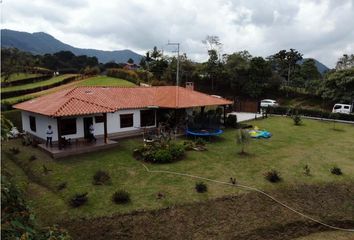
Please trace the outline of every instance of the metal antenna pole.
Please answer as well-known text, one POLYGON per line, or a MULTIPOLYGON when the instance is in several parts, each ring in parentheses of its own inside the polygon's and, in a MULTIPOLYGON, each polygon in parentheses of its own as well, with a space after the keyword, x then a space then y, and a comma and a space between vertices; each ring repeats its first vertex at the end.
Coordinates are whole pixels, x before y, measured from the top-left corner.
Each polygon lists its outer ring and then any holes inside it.
POLYGON ((176 86, 179 86, 179 68, 180 62, 179 64, 180 58, 179 52, 180 50, 180 43, 177 43, 169 42, 169 40, 167 45, 173 45, 177 46, 177 63, 176 78, 176 86))

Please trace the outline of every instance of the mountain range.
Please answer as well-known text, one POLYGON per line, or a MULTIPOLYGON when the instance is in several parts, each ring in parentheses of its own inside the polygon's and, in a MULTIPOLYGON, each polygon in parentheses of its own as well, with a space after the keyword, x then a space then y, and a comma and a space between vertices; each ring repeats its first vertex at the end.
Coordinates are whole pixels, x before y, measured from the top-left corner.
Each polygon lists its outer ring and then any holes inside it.
POLYGON ((303 64, 304 61, 308 59, 313 59, 315 63, 315 65, 317 69, 321 74, 322 75, 326 72, 330 70, 327 66, 315 59, 311 58, 305 58, 303 59, 299 61, 298 60, 298 64, 301 64, 299 65, 303 64))
POLYGON ((81 55, 94 56, 98 58, 99 62, 105 63, 107 62, 114 61, 117 63, 125 63, 129 58, 133 59, 135 63, 139 63, 142 57, 142 56, 130 50, 124 50, 108 51, 92 49, 77 48, 70 45, 62 42, 47 33, 41 32, 30 33, 26 32, 22 32, 6 29, 1 29, 1 47, 13 47, 18 49, 24 51, 30 52, 34 54, 38 54, 53 53, 61 51, 70 51, 76 55, 81 55))
MULTIPOLYGON (((142 56, 130 50, 126 50, 106 51, 102 50, 90 49, 77 48, 70 45, 62 42, 47 33, 41 32, 30 33, 26 32, 22 32, 6 29, 2 29, 1 32, 2 47, 14 47, 20 50, 30 52, 34 54, 38 54, 53 53, 61 51, 70 51, 77 55, 81 55, 94 56, 98 58, 99 62, 105 63, 107 62, 114 61, 117 63, 125 63, 129 58, 133 59, 135 63, 139 63, 142 57, 142 56)), ((329 68, 317 60, 313 59, 319 72, 322 74, 330 69, 329 68)), ((302 64, 304 60, 299 61, 299 64, 302 64)))

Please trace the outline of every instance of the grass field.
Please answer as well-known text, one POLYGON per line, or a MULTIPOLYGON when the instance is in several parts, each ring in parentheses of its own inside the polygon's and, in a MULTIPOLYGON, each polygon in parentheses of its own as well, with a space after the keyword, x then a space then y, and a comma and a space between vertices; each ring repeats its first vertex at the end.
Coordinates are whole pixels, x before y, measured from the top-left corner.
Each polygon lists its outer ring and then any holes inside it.
POLYGON ((78 84, 80 86, 125 86, 123 87, 127 86, 127 87, 131 86, 135 86, 135 84, 133 83, 122 79, 105 76, 97 76, 88 79, 78 84))
MULTIPOLYGON (((24 80, 30 78, 36 77, 43 76, 43 74, 24 73, 14 73, 16 74, 11 74, 9 78, 6 81, 9 82, 20 80, 24 80)), ((3 75, 1 78, 1 82, 5 82, 3 75)))
POLYGON ((1 91, 2 93, 11 92, 22 90, 27 90, 36 88, 41 87, 49 86, 60 82, 70 77, 77 76, 77 74, 65 74, 63 75, 62 75, 48 79, 49 80, 42 81, 26 84, 16 86, 6 87, 1 89, 1 91))
MULTIPOLYGON (((4 142, 2 151, 3 169, 6 170, 8 164, 18 177, 23 174, 21 168, 31 177, 26 191, 35 211, 43 221, 54 221, 68 218, 105 216, 140 209, 155 209, 188 202, 193 202, 216 198, 221 196, 242 193, 241 190, 208 183, 208 192, 200 195, 194 190, 195 180, 178 176, 147 173, 139 161, 135 160, 132 156, 133 149, 142 144, 142 139, 122 140, 119 147, 101 152, 97 152, 58 160, 53 160, 44 153, 34 148, 21 146, 18 141, 4 142), (119 189, 124 189, 131 193, 132 202, 127 205, 116 205, 111 202, 111 195, 119 189), (88 192, 89 199, 88 204, 76 209, 70 208, 67 203, 69 199, 74 193, 88 192), (105 186, 96 186, 92 184, 92 177, 97 170, 106 170, 112 178, 112 184, 105 186), (10 155, 8 149, 17 145, 21 151, 18 155, 10 155), (61 191, 57 191, 57 185, 67 181, 67 188, 61 191), (157 192, 162 192, 167 196, 163 200, 156 201, 157 192), (52 171, 46 176, 43 172, 43 164, 52 171), (32 154, 38 158, 31 163, 28 159, 32 154)), ((337 124, 337 130, 332 130, 332 124, 311 120, 304 120, 303 126, 294 126, 290 118, 273 117, 268 119, 255 121, 250 123, 271 131, 273 136, 270 140, 253 139, 247 150, 250 155, 244 156, 238 155, 239 147, 235 142, 235 130, 228 130, 218 139, 207 145, 208 151, 202 152, 188 152, 185 159, 175 163, 162 165, 149 165, 149 169, 156 170, 160 169, 187 173, 228 182, 230 177, 235 177, 239 183, 260 188, 266 190, 274 190, 291 187, 300 184, 319 184, 331 182, 354 182, 354 125, 337 124), (275 169, 280 172, 283 181, 276 184, 269 183, 264 178, 263 173, 271 169, 275 169), (334 165, 341 168, 344 174, 341 176, 331 175, 330 170, 334 165), (311 176, 305 176, 302 169, 307 163, 311 170, 311 176)))
POLYGON ((44 95, 69 88, 79 86, 103 86, 101 85, 110 86, 135 86, 134 84, 125 80, 121 79, 113 78, 105 76, 97 76, 99 77, 94 77, 76 81, 65 84, 55 87, 38 92, 27 94, 21 96, 4 99, 2 99, 2 102, 5 102, 12 105, 21 102, 35 98, 44 95))

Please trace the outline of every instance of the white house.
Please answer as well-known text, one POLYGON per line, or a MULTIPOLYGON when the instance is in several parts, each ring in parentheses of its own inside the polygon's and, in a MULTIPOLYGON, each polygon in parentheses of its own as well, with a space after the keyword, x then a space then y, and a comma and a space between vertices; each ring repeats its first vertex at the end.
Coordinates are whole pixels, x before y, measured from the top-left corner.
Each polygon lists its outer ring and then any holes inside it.
POLYGON ((24 131, 40 139, 45 140, 47 126, 51 125, 53 132, 53 141, 58 141, 60 146, 60 141, 63 137, 73 139, 83 139, 88 137, 89 131, 89 126, 93 123, 95 130, 95 135, 104 137, 105 143, 109 137, 113 137, 124 133, 131 134, 138 132, 141 128, 152 127, 156 127, 156 113, 164 109, 188 109, 196 107, 213 106, 225 106, 233 103, 223 98, 215 97, 192 90, 194 89, 171 86, 162 86, 160 87, 78 87, 61 91, 34 99, 15 105, 14 108, 20 109, 22 113, 22 123, 24 131))

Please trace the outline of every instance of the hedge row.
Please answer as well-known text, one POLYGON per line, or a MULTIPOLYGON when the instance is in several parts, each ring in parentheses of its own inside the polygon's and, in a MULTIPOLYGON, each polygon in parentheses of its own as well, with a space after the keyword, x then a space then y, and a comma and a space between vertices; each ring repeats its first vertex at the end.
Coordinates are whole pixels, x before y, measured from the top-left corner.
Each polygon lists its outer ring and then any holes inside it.
POLYGON ((1 82, 1 87, 16 86, 26 84, 37 82, 50 79, 53 76, 51 75, 43 75, 39 76, 33 77, 28 78, 15 80, 13 81, 5 82, 1 82))
POLYGON ((6 88, 2 89, 2 98, 4 99, 8 98, 15 97, 36 92, 44 90, 65 84, 70 82, 76 79, 78 77, 76 76, 71 76, 58 81, 51 84, 41 86, 25 89, 21 89, 17 90, 15 89, 12 91, 6 91, 6 88))
POLYGON ((267 114, 271 114, 288 115, 288 116, 296 114, 296 113, 300 115, 311 117, 342 120, 347 121, 354 121, 354 115, 352 114, 344 114, 328 112, 318 110, 304 109, 300 108, 280 107, 265 107, 267 108, 262 108, 267 114))
POLYGON ((139 76, 135 71, 131 70, 115 68, 112 68, 107 70, 107 76, 118 78, 120 78, 131 82, 135 84, 139 84, 139 76))

